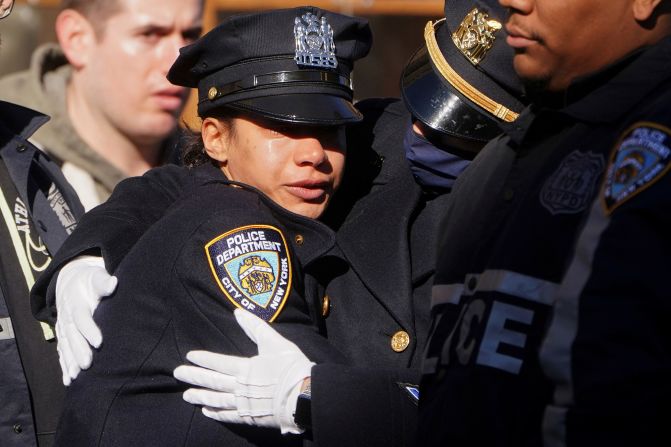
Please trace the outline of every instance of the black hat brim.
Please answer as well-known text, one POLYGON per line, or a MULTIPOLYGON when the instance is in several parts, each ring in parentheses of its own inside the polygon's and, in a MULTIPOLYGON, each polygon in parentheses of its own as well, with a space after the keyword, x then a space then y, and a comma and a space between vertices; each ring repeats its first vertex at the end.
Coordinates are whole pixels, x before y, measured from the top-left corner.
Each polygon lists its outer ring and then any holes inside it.
POLYGON ((402 75, 400 89, 406 106, 413 116, 429 127, 439 132, 461 138, 477 141, 488 141, 500 134, 501 130, 498 123, 483 110, 482 111, 465 98, 437 73, 431 61, 427 48, 424 46, 415 53, 406 66, 402 75))
POLYGON ((224 106, 263 117, 271 120, 298 124, 328 126, 334 126, 361 121, 363 117, 350 101, 344 98, 332 95, 301 93, 288 94, 250 98, 229 103, 224 106))

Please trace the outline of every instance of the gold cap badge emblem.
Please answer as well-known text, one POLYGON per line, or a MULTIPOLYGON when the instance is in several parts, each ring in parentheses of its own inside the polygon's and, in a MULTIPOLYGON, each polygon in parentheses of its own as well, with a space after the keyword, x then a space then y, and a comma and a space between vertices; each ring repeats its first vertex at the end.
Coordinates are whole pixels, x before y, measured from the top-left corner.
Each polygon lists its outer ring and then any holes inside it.
POLYGON ((496 20, 490 19, 487 13, 480 12, 476 7, 466 15, 459 27, 452 35, 452 39, 457 47, 472 64, 477 65, 484 57, 493 44, 495 39, 495 33, 502 28, 502 24, 496 20))
POLYGON ((216 86, 215 88, 214 86, 210 88, 208 92, 208 99, 211 101, 219 97, 219 91, 216 86))

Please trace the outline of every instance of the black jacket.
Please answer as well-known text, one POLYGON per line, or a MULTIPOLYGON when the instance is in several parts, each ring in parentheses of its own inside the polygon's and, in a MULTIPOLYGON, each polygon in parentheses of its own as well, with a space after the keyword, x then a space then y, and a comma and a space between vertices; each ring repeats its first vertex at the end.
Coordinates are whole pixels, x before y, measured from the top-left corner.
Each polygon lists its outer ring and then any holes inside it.
POLYGON ((300 445, 302 437, 281 435, 278 430, 222 424, 204 416, 199 408, 184 401, 181 396, 188 386, 173 377, 173 369, 187 362, 186 355, 190 350, 203 349, 225 354, 252 356, 258 351, 234 320, 232 310, 239 306, 271 322, 274 328, 298 345, 311 360, 337 362, 343 359, 327 342, 314 323, 318 301, 315 292, 306 287, 303 279, 309 272, 311 263, 328 252, 335 242, 334 233, 321 223, 286 211, 257 191, 244 187, 232 187, 217 168, 208 165, 195 169, 201 171, 185 189, 183 194, 137 242, 114 271, 120 284, 112 296, 102 301, 96 311, 96 320, 105 336, 104 346, 97 352, 92 367, 82 372, 68 389, 56 441, 58 445, 70 447, 111 446, 300 445))
POLYGON ((50 328, 35 320, 30 311, 28 292, 34 281, 50 261, 50 257, 76 225, 76 219, 84 213, 76 195, 54 163, 43 153, 30 144, 28 138, 49 118, 34 111, 4 102, 0 102, 0 366, 0 437, 3 446, 46 446, 52 444, 64 393, 53 334, 50 328))
POLYGON ((532 105, 502 137, 489 144, 461 177, 451 197, 433 293, 434 324, 425 363, 420 408, 420 441, 421 445, 482 446, 509 446, 666 445, 671 439, 668 429, 671 359, 669 288, 666 281, 671 271, 671 176, 671 40, 667 39, 571 86, 564 96, 566 104, 556 109, 532 105))
MULTIPOLYGON (((435 262, 435 236, 446 196, 426 198, 414 180, 404 155, 403 137, 410 123, 410 115, 399 100, 367 100, 358 104, 365 117, 364 122, 348 129, 348 154, 345 181, 323 219, 337 231, 337 243, 330 253, 313 266, 310 281, 314 280, 328 298, 324 317, 320 309, 316 318, 331 343, 345 354, 351 365, 319 364, 313 370, 312 412, 314 439, 320 446, 341 445, 381 446, 410 445, 415 437, 417 406, 413 393, 419 381, 419 361, 428 329, 430 292, 435 262), (392 338, 401 331, 407 334, 408 345, 404 347, 401 333, 394 340, 401 343, 397 353, 392 347, 392 338)), ((47 281, 65 261, 88 250, 96 250, 102 253, 109 271, 114 271, 131 247, 182 193, 188 183, 178 170, 168 168, 122 182, 106 204, 91 211, 83 218, 78 231, 67 243, 47 273, 34 289, 33 304, 40 318, 54 320, 53 289, 55 282, 47 281)))
POLYGON ((313 369, 313 396, 313 415, 316 438, 322 446, 354 445, 407 446, 413 444, 416 432, 417 402, 413 394, 419 379, 419 365, 429 325, 429 306, 436 251, 435 240, 447 195, 431 198, 425 197, 410 171, 403 143, 411 118, 401 101, 366 100, 357 104, 364 114, 364 121, 348 131, 348 162, 345 183, 327 212, 337 229, 337 247, 348 263, 341 268, 326 264, 323 281, 331 306, 325 321, 328 339, 340 349, 358 368, 319 365, 313 369), (401 330, 408 335, 408 346, 397 346, 398 352, 392 348, 392 340, 398 341, 401 330))

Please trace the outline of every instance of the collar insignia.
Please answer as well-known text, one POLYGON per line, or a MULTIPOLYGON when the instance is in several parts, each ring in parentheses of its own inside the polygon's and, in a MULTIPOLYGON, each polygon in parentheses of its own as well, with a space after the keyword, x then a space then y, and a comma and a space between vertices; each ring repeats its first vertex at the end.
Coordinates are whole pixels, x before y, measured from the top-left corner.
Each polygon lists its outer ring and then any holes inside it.
POLYGON ((407 397, 417 406, 419 402, 420 393, 418 385, 397 382, 397 384, 401 389, 405 391, 407 397))
POLYGON ((489 18, 488 14, 480 11, 475 7, 463 20, 457 30, 452 34, 452 38, 456 46, 473 65, 478 65, 492 46, 496 37, 495 33, 501 29, 502 25, 499 21, 489 18))
POLYGON ((319 18, 311 13, 307 13, 300 17, 295 17, 294 32, 296 49, 294 58, 299 66, 317 67, 326 68, 336 68, 338 64, 335 54, 335 45, 333 39, 333 31, 331 27, 328 23, 326 17, 319 18))
POLYGON ((262 319, 271 322, 279 315, 290 293, 292 278, 292 269, 285 239, 280 230, 272 226, 260 225, 252 225, 235 229, 219 236, 208 243, 205 249, 210 266, 216 282, 226 297, 236 306, 247 310, 262 319))

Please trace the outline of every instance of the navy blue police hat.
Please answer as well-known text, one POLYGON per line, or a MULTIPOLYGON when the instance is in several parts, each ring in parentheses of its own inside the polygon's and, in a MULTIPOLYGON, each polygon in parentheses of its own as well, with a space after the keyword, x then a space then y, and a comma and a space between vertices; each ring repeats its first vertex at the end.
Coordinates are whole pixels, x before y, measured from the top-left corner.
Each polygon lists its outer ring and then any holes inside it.
POLYGON ((513 51, 506 43, 506 33, 503 27, 507 11, 495 0, 445 0, 445 19, 427 23, 424 31, 425 45, 417 51, 406 66, 401 79, 401 91, 406 105, 415 118, 436 131, 460 138, 477 141, 487 141, 501 133, 499 125, 503 122, 513 122, 524 107, 523 86, 513 68, 513 51))
POLYGON ((168 73, 168 78, 173 84, 198 88, 198 112, 201 118, 223 107, 260 115, 269 119, 295 123, 322 125, 337 125, 361 120, 361 115, 352 105, 353 93, 351 75, 354 61, 363 57, 369 52, 373 39, 367 20, 343 15, 308 6, 231 16, 194 43, 180 50, 180 54, 168 73))

